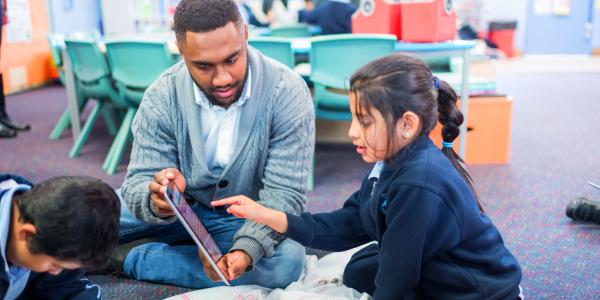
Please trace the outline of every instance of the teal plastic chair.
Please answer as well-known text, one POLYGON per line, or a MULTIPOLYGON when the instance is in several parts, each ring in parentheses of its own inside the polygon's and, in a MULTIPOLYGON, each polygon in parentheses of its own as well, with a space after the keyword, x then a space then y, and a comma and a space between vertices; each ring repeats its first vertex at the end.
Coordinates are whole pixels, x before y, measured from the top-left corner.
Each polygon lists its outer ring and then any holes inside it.
POLYGON ((350 34, 343 34, 339 35, 330 35, 312 38, 310 55, 311 73, 310 78, 314 85, 314 97, 316 118, 337 121, 348 121, 352 119, 349 108, 349 99, 346 92, 349 87, 349 79, 356 70, 373 60, 395 52, 396 37, 392 35, 350 34))
MULTIPOLYGON (((349 105, 349 98, 346 92, 349 87, 349 80, 352 74, 358 69, 369 62, 377 58, 393 53, 395 49, 396 37, 392 35, 348 34, 319 36, 311 39, 310 61, 311 67, 310 79, 314 85, 314 92, 313 97, 314 101, 316 118, 335 121, 351 121, 351 115, 349 105)), ((310 173, 309 180, 309 188, 312 189, 314 185, 314 172, 310 173)))
MULTIPOLYGON (((64 41, 64 36, 60 34, 48 33, 47 38, 50 48, 52 61, 56 68, 58 72, 61 84, 65 85, 65 79, 63 63, 62 56, 62 52, 65 48, 64 41)), ((63 112, 60 118, 56 124, 49 137, 52 140, 57 140, 62 134, 65 129, 69 126, 70 122, 70 112, 68 108, 63 112)))
POLYGON ((64 85, 64 72, 62 56, 62 52, 65 48, 64 41, 64 36, 61 34, 50 33, 47 35, 47 39, 50 46, 51 54, 52 61, 59 74, 59 78, 60 82, 64 85))
POLYGON ((77 157, 88 138, 92 128, 96 121, 99 114, 102 113, 107 123, 109 131, 113 136, 116 132, 116 128, 108 104, 116 95, 110 75, 110 71, 106 59, 99 48, 97 40, 77 39, 67 39, 63 42, 65 42, 66 51, 70 59, 75 80, 75 88, 78 101, 80 104, 80 111, 87 104, 88 100, 93 99, 96 103, 85 123, 69 154, 72 158, 77 157))
POLYGON ((251 37, 248 42, 251 46, 260 51, 262 54, 280 62, 292 69, 295 65, 295 62, 290 39, 274 37, 251 37))
POLYGON ((118 93, 117 97, 120 104, 127 104, 127 110, 124 118, 109 152, 102 166, 103 169, 110 175, 115 173, 122 159, 122 156, 128 142, 132 138, 131 131, 132 122, 147 87, 151 85, 159 76, 162 73, 176 62, 175 58, 169 50, 166 42, 120 40, 122 41, 111 41, 106 43, 107 55, 112 71, 112 77, 115 81, 118 93))
POLYGON ((274 27, 270 27, 270 36, 275 37, 293 38, 298 37, 310 37, 311 33, 308 24, 296 24, 294 25, 289 25, 274 27))
MULTIPOLYGON (((52 60, 59 73, 59 80, 64 86, 65 82, 64 67, 63 63, 62 53, 65 48, 65 44, 64 41, 65 37, 63 34, 55 33, 48 33, 47 38, 50 47, 52 60)), ((58 140, 66 128, 68 128, 71 122, 69 109, 67 107, 51 132, 49 138, 52 140, 58 140)), ((74 39, 98 40, 100 34, 95 31, 91 32, 78 32, 68 36, 74 39)), ((83 108, 87 102, 87 99, 80 100, 80 108, 83 108)), ((110 124, 111 120, 105 118, 107 123, 110 124)))

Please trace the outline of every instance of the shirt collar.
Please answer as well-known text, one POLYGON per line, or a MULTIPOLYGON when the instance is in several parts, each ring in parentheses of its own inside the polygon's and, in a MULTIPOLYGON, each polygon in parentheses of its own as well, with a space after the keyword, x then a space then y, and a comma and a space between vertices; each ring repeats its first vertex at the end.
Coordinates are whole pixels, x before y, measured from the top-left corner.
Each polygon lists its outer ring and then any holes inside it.
POLYGON ((0 254, 4 260, 5 270, 2 270, 8 273, 9 266, 6 257, 6 250, 9 234, 10 223, 12 219, 11 217, 12 209, 12 201, 13 197, 16 192, 21 192, 29 190, 31 187, 28 185, 23 184, 19 184, 15 181, 11 179, 4 181, 0 182, 0 186, 3 186, 0 190, 0 254))
POLYGON ((379 179, 381 173, 385 164, 384 165, 384 161, 377 161, 370 173, 368 177, 369 180, 375 178, 375 179, 379 179))
MULTIPOLYGON (((248 74, 240 98, 231 105, 236 106, 243 106, 247 99, 249 99, 251 94, 252 78, 252 74, 250 66, 248 66, 248 74)), ((195 102, 202 107, 208 110, 210 110, 213 106, 207 98, 205 94, 201 91, 197 84, 196 85, 195 81, 193 85, 194 91, 195 102)))

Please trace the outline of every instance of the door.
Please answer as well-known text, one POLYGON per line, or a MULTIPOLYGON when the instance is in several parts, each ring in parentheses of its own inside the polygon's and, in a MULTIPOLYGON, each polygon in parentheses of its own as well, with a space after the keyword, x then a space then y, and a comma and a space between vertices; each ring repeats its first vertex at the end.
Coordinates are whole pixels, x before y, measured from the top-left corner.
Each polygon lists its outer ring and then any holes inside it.
POLYGON ((526 54, 591 54, 592 50, 593 22, 593 0, 528 0, 527 15, 527 19, 524 50, 526 54))

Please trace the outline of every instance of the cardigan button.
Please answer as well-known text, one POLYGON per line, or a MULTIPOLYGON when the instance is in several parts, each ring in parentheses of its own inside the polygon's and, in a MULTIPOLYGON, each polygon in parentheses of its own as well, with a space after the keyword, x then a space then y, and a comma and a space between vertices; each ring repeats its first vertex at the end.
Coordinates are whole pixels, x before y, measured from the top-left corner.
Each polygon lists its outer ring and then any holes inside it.
POLYGON ((222 180, 218 182, 218 187, 222 189, 227 187, 229 183, 227 180, 222 180))

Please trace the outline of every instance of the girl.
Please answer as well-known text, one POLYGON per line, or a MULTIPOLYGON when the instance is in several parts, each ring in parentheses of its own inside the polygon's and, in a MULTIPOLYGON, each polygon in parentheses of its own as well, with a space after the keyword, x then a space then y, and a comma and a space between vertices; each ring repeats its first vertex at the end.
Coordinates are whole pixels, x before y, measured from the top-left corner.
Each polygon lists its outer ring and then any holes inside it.
POLYGON ((452 149, 452 143, 458 135, 463 116, 456 106, 457 96, 448 84, 434 77, 426 65, 418 59, 400 54, 394 54, 371 62, 357 71, 350 80, 350 104, 352 119, 349 135, 358 152, 366 162, 376 162, 372 171, 364 180, 360 189, 351 196, 341 209, 329 213, 292 215, 266 208, 244 196, 238 196, 212 202, 212 206, 230 205, 227 210, 236 216, 264 224, 309 247, 331 251, 343 251, 371 241, 378 241, 356 253, 345 268, 343 283, 357 290, 369 293, 376 299, 429 298, 446 299, 515 299, 519 297, 521 271, 517 261, 504 245, 501 235, 483 211, 468 174, 461 165, 462 161, 452 149), (442 125, 443 146, 441 151, 434 146, 428 136, 439 119, 442 125))

